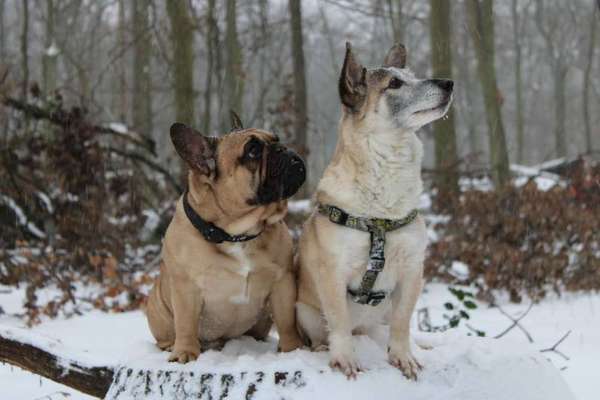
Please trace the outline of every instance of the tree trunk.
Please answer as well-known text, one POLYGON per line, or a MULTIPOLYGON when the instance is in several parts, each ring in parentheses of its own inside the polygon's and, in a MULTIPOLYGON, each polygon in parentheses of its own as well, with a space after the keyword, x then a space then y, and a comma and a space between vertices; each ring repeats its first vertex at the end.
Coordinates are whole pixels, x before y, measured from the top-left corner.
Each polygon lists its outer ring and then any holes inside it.
POLYGON ((188 8, 188 4, 186 0, 176 0, 167 2, 167 9, 170 21, 171 29, 171 38, 173 50, 173 62, 174 88, 176 115, 176 121, 191 125, 195 124, 195 118, 194 114, 195 106, 195 100, 193 71, 194 65, 193 48, 194 38, 191 32, 193 32, 191 19, 188 8))
POLYGON ((391 23, 393 38, 394 43, 403 43, 404 39, 404 25, 402 9, 402 0, 387 0, 388 10, 389 16, 391 23))
POLYGON ((0 60, 5 60, 6 58, 6 42, 5 21, 4 17, 5 11, 5 0, 0 0, 0 60))
POLYGON ((229 110, 235 111, 238 115, 243 116, 244 70, 243 72, 242 50, 238 39, 237 26, 237 9, 236 0, 227 0, 226 5, 226 32, 225 43, 227 55, 226 60, 225 80, 226 90, 226 103, 228 110, 223 114, 226 118, 227 122, 223 122, 223 126, 228 130, 232 128, 229 123, 229 110))
MULTIPOLYGON (((175 114, 177 122, 194 125, 195 121, 194 115, 195 105, 194 78, 193 77, 194 65, 193 48, 194 40, 192 23, 188 8, 188 4, 187 0, 172 0, 167 2, 167 11, 169 16, 171 28, 171 38, 173 50, 173 65, 175 108, 175 114)), ((183 160, 181 163, 181 181, 187 183, 187 168, 183 160)))
POLYGON ((582 85, 583 87, 583 115, 585 131, 586 150, 587 154, 593 152, 592 131, 589 109, 589 91, 592 84, 591 77, 591 73, 594 61, 594 54, 596 39, 596 33, 597 21, 600 16, 600 5, 593 4, 593 11, 591 17, 591 23, 587 56, 587 61, 584 72, 582 85))
POLYGON ((493 182, 498 188, 509 182, 509 165, 505 135, 501 112, 501 95, 497 86, 496 74, 494 60, 494 50, 493 0, 467 0, 465 4, 469 22, 472 39, 476 52, 478 63, 478 72, 483 92, 489 135, 490 158, 493 182))
POLYGON ((215 0, 208 0, 208 4, 206 20, 207 27, 205 41, 207 52, 207 67, 205 84, 204 105, 204 112, 202 124, 202 132, 206 135, 210 135, 211 121, 212 86, 212 80, 214 72, 213 67, 216 49, 215 42, 216 29, 215 10, 215 0))
POLYGON ((259 76, 259 89, 260 87, 257 109, 256 107, 257 126, 263 128, 265 127, 265 101, 267 90, 265 86, 271 83, 266 79, 267 67, 267 58, 265 54, 270 37, 269 38, 268 21, 268 11, 269 9, 268 0, 259 0, 260 30, 260 41, 263 54, 258 72, 259 76))
MULTIPOLYGON (((433 126, 435 141, 436 180, 441 193, 458 192, 458 173, 454 111, 451 107, 446 118, 436 121, 433 126)), ((433 77, 452 79, 452 63, 450 17, 451 9, 451 3, 446 0, 430 0, 431 11, 430 20, 430 33, 433 77)))
POLYGON ((520 37, 520 32, 518 8, 518 0, 512 0, 511 8, 513 29, 513 43, 515 55, 515 77, 516 119, 515 123, 516 127, 517 157, 518 163, 522 164, 524 161, 524 149, 525 145, 524 140, 524 106, 522 94, 522 53, 520 37))
POLYGON ((134 50, 133 65, 133 95, 132 100, 133 110, 133 125, 136 131, 141 135, 145 137, 152 137, 152 89, 151 56, 151 41, 149 19, 149 14, 150 0, 132 0, 130 4, 132 8, 134 50))
POLYGON ((28 40, 29 22, 29 0, 22 0, 23 14, 23 19, 21 37, 21 63, 22 75, 21 96, 23 101, 27 101, 28 94, 29 80, 28 40))
POLYGON ((51 96, 56 87, 56 74, 58 51, 55 39, 55 15, 54 0, 47 0, 46 4, 47 8, 46 34, 45 41, 45 49, 42 57, 43 73, 43 78, 44 92, 46 96, 51 96))
POLYGON ((300 155, 306 160, 308 156, 307 135, 308 126, 307 105, 307 94, 303 42, 301 0, 289 0, 289 6, 291 34, 291 50, 293 62, 294 92, 294 142, 296 149, 300 155))
POLYGON ((559 60, 555 68, 554 78, 555 112, 555 141, 556 147, 555 152, 558 157, 567 157, 566 137, 565 139, 566 129, 565 127, 566 123, 566 79, 568 67, 559 60))
POLYGON ((475 155, 481 151, 480 139, 480 133, 477 127, 477 118, 474 114, 476 100, 474 99, 475 89, 472 84, 473 80, 468 60, 472 59, 469 44, 469 32, 465 29, 460 29, 462 52, 461 57, 463 61, 457 63, 458 70, 461 84, 458 86, 462 89, 465 105, 462 111, 467 127, 468 140, 470 154, 475 155))
MULTIPOLYGON (((115 90, 118 95, 116 106, 116 113, 120 121, 124 123, 127 123, 128 103, 127 79, 124 59, 120 62, 116 63, 117 73, 117 86, 115 90)), ((118 19, 118 27, 117 38, 119 51, 125 52, 127 45, 126 23, 127 25, 124 0, 119 0, 118 4, 119 8, 118 19)))
POLYGON ((535 19, 537 27, 545 41, 547 55, 551 68, 553 76, 553 82, 555 113, 555 125, 554 129, 555 143, 555 154, 558 158, 566 156, 565 120, 566 114, 566 103, 565 94, 566 76, 568 67, 563 60, 562 50, 560 46, 556 46, 550 31, 547 28, 544 22, 544 3, 540 0, 536 1, 535 19))

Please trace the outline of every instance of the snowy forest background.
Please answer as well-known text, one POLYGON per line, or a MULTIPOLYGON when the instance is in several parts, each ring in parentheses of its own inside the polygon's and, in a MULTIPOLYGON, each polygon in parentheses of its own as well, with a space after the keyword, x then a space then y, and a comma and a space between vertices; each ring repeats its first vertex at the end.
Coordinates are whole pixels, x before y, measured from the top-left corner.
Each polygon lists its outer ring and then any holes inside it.
MULTIPOLYGON (((431 240, 426 263, 426 290, 412 326, 425 333, 456 328, 469 335, 520 336, 554 356, 579 398, 592 398, 593 357, 600 357, 600 342, 588 329, 600 326, 600 77, 600 0, 246 0, 0 0, 0 324, 19 325, 51 333, 101 328, 84 319, 100 311, 109 325, 119 316, 124 331, 130 322, 142 320, 139 310, 158 270, 160 241, 174 210, 174 203, 185 184, 183 170, 166 132, 174 121, 185 122, 212 136, 230 131, 229 110, 236 110, 246 126, 271 129, 306 158, 309 178, 302 191, 290 204, 288 224, 296 235, 311 208, 308 200, 335 147, 340 109, 337 84, 347 40, 360 60, 365 66, 378 66, 394 41, 407 45, 409 67, 420 77, 453 78, 456 96, 448 118, 421 129, 420 137, 425 145, 425 191, 420 202, 431 240), (565 334, 566 360, 551 348, 565 334), (531 319, 531 333, 513 321, 531 319)), ((30 393, 32 399, 48 393, 24 386, 12 388, 14 396, 30 393)), ((0 368, 0 382, 13 376, 0 368)), ((61 386, 49 398, 63 398, 61 386)))

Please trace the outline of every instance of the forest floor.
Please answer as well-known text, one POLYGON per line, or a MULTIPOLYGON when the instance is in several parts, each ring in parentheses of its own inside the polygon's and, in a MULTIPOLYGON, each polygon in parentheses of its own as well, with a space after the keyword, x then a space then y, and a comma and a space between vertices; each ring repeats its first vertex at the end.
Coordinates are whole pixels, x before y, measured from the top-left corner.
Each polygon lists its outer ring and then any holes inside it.
MULTIPOLYGON (((521 304, 510 303, 508 297, 498 293, 496 308, 474 300, 478 307, 469 311, 468 323, 442 333, 420 333, 417 312, 412 325, 418 343, 433 345, 433 350, 414 350, 426 367, 417 383, 407 381, 396 371, 387 366, 381 336, 374 341, 364 337, 356 338, 356 345, 361 361, 372 367, 354 382, 347 382, 340 374, 328 372, 326 353, 311 354, 303 351, 282 355, 274 355, 276 338, 264 344, 245 339, 232 342, 221 353, 213 351, 201 355, 201 361, 191 368, 210 368, 240 370, 264 369, 277 365, 287 369, 300 368, 327 371, 316 375, 305 374, 309 388, 311 378, 324 390, 329 387, 341 395, 379 392, 383 395, 402 394, 402 398, 474 399, 478 398, 499 399, 568 399, 595 400, 600 387, 597 363, 600 358, 600 294, 568 293, 561 296, 550 295, 533 306, 519 323, 531 336, 533 344, 519 327, 515 327, 499 339, 491 339, 511 326, 513 322, 501 312, 518 319, 530 307, 526 298, 521 304), (571 333, 555 348, 563 354, 539 351, 553 347, 567 332, 571 333), (486 339, 471 335, 472 329, 485 331, 486 339)), ((60 340, 61 344, 79 354, 86 353, 93 359, 115 363, 126 362, 163 363, 167 355, 155 348, 142 311, 107 313, 91 309, 82 315, 69 318, 44 319, 29 332, 43 338, 60 340)), ((0 365, 0 398, 20 400, 47 399, 86 399, 90 397, 9 365, 0 365)), ((444 283, 429 283, 426 287, 416 309, 428 309, 431 325, 444 325, 448 311, 445 304, 457 301, 444 283)), ((5 312, 0 317, 0 330, 26 327, 22 319, 24 290, 0 285, 0 303, 5 312)), ((304 390, 293 398, 315 398, 313 392, 304 390)))

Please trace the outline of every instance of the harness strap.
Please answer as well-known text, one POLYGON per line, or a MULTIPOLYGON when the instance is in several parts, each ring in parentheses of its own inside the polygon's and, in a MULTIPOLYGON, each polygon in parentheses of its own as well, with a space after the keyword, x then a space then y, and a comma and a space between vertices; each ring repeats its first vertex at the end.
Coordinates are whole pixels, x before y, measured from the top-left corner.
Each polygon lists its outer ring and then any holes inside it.
POLYGON ((378 275, 384 269, 385 263, 385 245, 386 233, 390 231, 396 230, 413 222, 418 214, 418 210, 414 209, 404 218, 397 220, 358 217, 350 215, 343 210, 335 206, 318 204, 318 212, 323 215, 328 217, 331 222, 354 229, 370 233, 370 238, 369 257, 365 274, 363 276, 359 288, 355 290, 348 288, 348 292, 352 300, 357 303, 375 306, 379 304, 387 297, 388 293, 384 291, 372 291, 378 275))

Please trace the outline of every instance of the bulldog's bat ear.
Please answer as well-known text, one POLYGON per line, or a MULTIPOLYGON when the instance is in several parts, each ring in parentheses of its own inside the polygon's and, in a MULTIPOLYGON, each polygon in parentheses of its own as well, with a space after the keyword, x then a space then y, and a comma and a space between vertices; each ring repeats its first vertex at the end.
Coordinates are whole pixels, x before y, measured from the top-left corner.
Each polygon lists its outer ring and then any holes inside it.
POLYGON ((231 124, 231 132, 241 130, 245 129, 243 127, 243 125, 241 119, 238 115, 234 110, 230 110, 231 124))
POLYGON ((180 157, 186 162, 191 169, 198 171, 205 175, 210 176, 214 173, 216 166, 216 150, 219 139, 212 137, 207 137, 184 124, 180 123, 174 123, 170 129, 170 135, 175 148, 180 157))
POLYGON ((406 49, 404 45, 400 43, 396 43, 388 52, 385 58, 383 65, 385 67, 405 68, 406 65, 407 53, 406 49))
POLYGON ((346 52, 344 62, 339 80, 339 91, 341 102, 351 110, 358 110, 366 98, 366 69, 355 58, 351 48, 351 44, 347 41, 346 46, 346 52))

